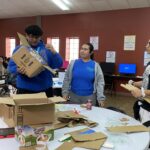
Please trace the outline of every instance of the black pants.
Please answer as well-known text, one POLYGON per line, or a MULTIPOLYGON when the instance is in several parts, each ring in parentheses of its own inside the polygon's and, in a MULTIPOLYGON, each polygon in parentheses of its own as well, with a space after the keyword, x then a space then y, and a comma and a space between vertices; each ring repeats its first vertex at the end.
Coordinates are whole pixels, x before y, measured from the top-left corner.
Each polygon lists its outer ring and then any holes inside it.
POLYGON ((30 94, 34 93, 45 92, 48 98, 49 97, 53 97, 53 90, 51 86, 50 88, 49 88, 46 90, 45 91, 41 91, 37 92, 24 89, 18 88, 17 89, 17 94, 30 94))

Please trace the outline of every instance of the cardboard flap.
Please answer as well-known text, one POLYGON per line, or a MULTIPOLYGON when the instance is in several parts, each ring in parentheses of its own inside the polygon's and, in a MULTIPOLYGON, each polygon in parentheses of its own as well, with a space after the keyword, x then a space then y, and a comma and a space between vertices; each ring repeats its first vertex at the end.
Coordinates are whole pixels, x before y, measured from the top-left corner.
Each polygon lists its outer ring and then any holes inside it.
POLYGON ((125 133, 140 132, 149 132, 150 130, 150 129, 142 125, 136 125, 134 126, 119 126, 106 128, 111 132, 125 133))
POLYGON ((150 103, 150 97, 145 97, 144 100, 149 103, 150 103))
POLYGON ((50 67, 46 65, 43 65, 44 68, 48 70, 54 75, 56 74, 56 71, 55 71, 50 67))
POLYGON ((75 134, 77 133, 71 134, 73 139, 76 141, 80 141, 78 142, 85 141, 94 141, 100 139, 104 139, 108 137, 104 134, 100 132, 94 132, 96 133, 88 134, 75 134))
POLYGON ((57 113, 57 117, 60 118, 68 118, 75 119, 86 118, 86 116, 78 114, 73 111, 60 111, 57 113))
POLYGON ((65 102, 67 101, 63 98, 59 96, 54 96, 56 97, 52 97, 48 98, 48 102, 51 103, 57 103, 61 102, 65 102))
POLYGON ((129 91, 131 91, 135 89, 136 89, 138 88, 134 86, 129 84, 120 84, 120 86, 129 91))
POLYGON ((0 100, 0 104, 1 104, 14 105, 15 105, 15 104, 12 98, 8 97, 1 97, 0 100))
POLYGON ((29 94, 21 94, 13 95, 13 99, 16 104, 19 105, 30 105, 34 104, 35 105, 48 103, 48 99, 45 93, 43 92, 44 93, 29 94))
POLYGON ((17 33, 21 43, 23 46, 29 46, 30 48, 30 46, 27 40, 24 35, 23 35, 19 33, 17 33))

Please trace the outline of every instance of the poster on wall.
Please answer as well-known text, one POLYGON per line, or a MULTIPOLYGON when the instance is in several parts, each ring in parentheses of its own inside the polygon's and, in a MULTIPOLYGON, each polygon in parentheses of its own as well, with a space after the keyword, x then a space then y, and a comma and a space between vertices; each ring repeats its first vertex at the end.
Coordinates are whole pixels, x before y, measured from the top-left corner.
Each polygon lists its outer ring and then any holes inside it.
POLYGON ((106 62, 110 62, 115 63, 116 59, 116 52, 114 51, 106 51, 106 62))
POLYGON ((150 54, 145 51, 144 54, 144 66, 146 66, 149 61, 150 63, 150 54))
POLYGON ((94 50, 98 50, 99 48, 99 37, 97 36, 90 36, 90 43, 93 44, 94 48, 94 50))
POLYGON ((127 51, 134 51, 135 49, 136 36, 134 35, 125 35, 124 38, 124 50, 127 51))

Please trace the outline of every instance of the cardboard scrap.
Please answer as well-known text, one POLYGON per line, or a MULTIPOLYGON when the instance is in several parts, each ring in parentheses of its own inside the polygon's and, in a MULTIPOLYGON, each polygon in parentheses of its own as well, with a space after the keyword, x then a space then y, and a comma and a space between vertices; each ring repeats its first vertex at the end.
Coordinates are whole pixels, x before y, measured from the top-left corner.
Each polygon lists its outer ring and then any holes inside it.
POLYGON ((130 84, 120 84, 120 86, 129 91, 131 91, 135 89, 136 89, 138 88, 130 84))
POLYGON ((124 133, 142 132, 149 132, 150 130, 150 129, 142 125, 136 125, 134 126, 120 126, 110 127, 106 128, 111 132, 124 133))
MULTIPOLYGON (((134 86, 129 84, 120 84, 120 86, 129 91, 131 91, 135 89, 136 89, 138 88, 134 86)), ((150 103, 150 97, 148 96, 144 97, 143 100, 144 100, 149 103, 150 103)))
POLYGON ((94 132, 96 133, 88 134, 71 134, 73 139, 76 141, 80 141, 78 142, 85 141, 94 141, 99 139, 103 139, 106 138, 106 135, 100 132, 94 132))
POLYGON ((99 150, 102 145, 103 145, 106 140, 107 136, 104 134, 100 132, 96 132, 89 134, 79 134, 91 129, 88 128, 86 128, 72 132, 68 133, 71 134, 72 138, 72 141, 70 142, 65 142, 55 150, 71 150, 75 147, 79 147, 91 149, 99 150))
POLYGON ((54 126, 55 130, 56 129, 67 126, 70 127, 76 126, 82 124, 82 125, 86 125, 90 127, 94 127, 97 126, 98 123, 88 120, 87 120, 85 116, 78 114, 77 114, 73 111, 60 111, 56 113, 57 120, 54 126))

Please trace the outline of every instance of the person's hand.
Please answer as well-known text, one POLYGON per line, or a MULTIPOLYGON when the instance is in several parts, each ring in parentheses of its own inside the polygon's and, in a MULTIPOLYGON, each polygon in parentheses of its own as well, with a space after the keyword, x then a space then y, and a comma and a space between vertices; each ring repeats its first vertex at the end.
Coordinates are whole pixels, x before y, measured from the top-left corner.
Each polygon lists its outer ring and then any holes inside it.
POLYGON ((68 100, 69 96, 68 98, 68 95, 66 95, 62 97, 66 100, 68 100))
POLYGON ((25 67, 21 66, 23 67, 19 67, 18 66, 17 71, 22 74, 26 74, 26 70, 25 67))
POLYGON ((129 79, 128 84, 133 85, 134 81, 132 80, 130 80, 129 79))
POLYGON ((56 52, 56 51, 53 46, 52 44, 46 44, 46 48, 49 49, 54 55, 56 52))
POLYGON ((100 107, 104 107, 105 101, 103 100, 99 100, 101 101, 98 101, 100 107))
POLYGON ((131 92, 131 93, 135 98, 139 98, 143 96, 142 95, 141 89, 137 88, 134 88, 131 92))

